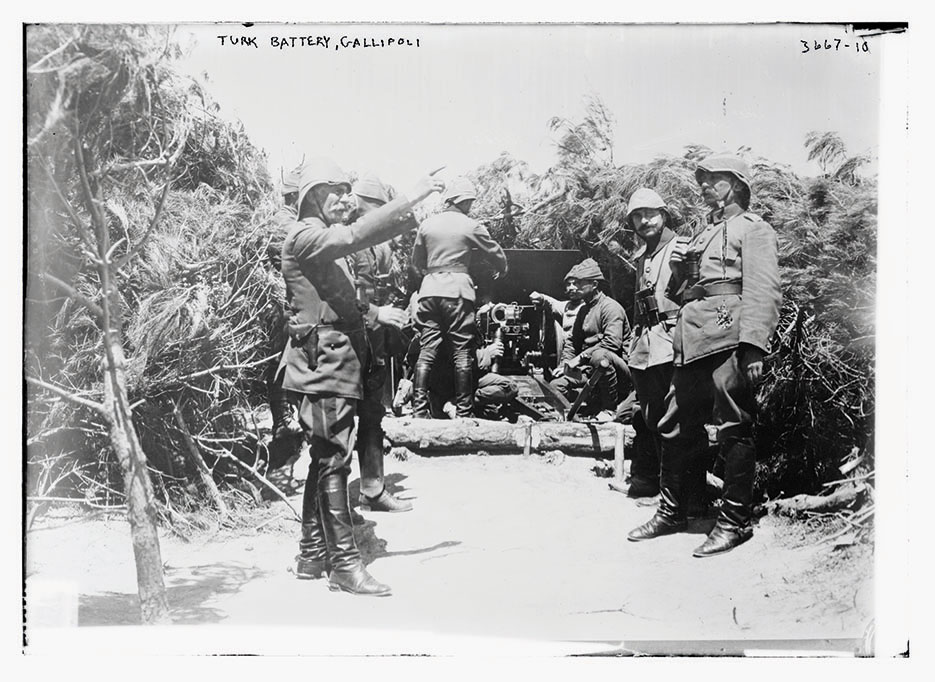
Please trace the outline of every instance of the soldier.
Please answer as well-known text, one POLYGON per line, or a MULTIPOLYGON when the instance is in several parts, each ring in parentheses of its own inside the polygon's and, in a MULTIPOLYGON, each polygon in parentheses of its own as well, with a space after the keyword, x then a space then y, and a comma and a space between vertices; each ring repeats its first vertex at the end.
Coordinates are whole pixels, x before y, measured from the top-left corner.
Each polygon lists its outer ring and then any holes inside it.
POLYGON ((605 280, 597 262, 589 258, 571 268, 565 278, 566 285, 577 292, 583 301, 575 320, 570 341, 573 353, 572 359, 559 366, 559 376, 550 384, 571 400, 586 384, 585 376, 594 371, 599 371, 603 373, 596 386, 598 411, 595 420, 600 421, 610 421, 614 419, 620 396, 626 393, 619 391, 620 378, 629 384, 630 379, 626 361, 626 355, 630 337, 630 326, 623 308, 612 298, 601 291, 599 287, 605 280), (609 364, 608 368, 601 367, 605 362, 609 364))
POLYGON ((582 302, 580 291, 566 279, 565 281, 568 300, 558 300, 535 290, 529 294, 530 301, 537 304, 548 306, 554 320, 560 323, 561 327, 560 344, 558 356, 558 366, 563 366, 565 362, 573 360, 575 354, 571 338, 575 321, 582 302))
POLYGON ((350 184, 342 170, 329 160, 317 159, 306 163, 299 182, 298 221, 288 232, 282 248, 282 267, 291 312, 288 343, 280 364, 284 387, 303 395, 298 414, 309 444, 311 462, 303 496, 302 529, 296 575, 303 579, 319 578, 329 571, 329 589, 367 595, 386 596, 391 588, 376 581, 365 569, 354 539, 347 488, 357 403, 363 396, 363 369, 367 364, 366 322, 401 326, 407 317, 403 311, 389 306, 358 305, 355 287, 345 258, 350 254, 393 237, 411 227, 411 206, 443 186, 430 176, 422 179, 407 197, 399 197, 349 225, 341 224, 348 212, 350 184))
POLYGON ((490 236, 486 228, 467 216, 477 195, 474 184, 462 177, 454 180, 443 196, 445 207, 443 211, 425 220, 420 227, 413 246, 412 265, 424 275, 417 299, 414 324, 420 335, 421 347, 414 374, 413 413, 415 417, 430 418, 428 394, 429 378, 443 340, 450 344, 455 372, 455 400, 457 417, 470 417, 473 406, 472 355, 475 341, 475 289, 469 272, 474 251, 493 266, 495 278, 507 271, 507 262, 503 250, 490 236))
POLYGON ((727 552, 753 537, 751 523, 755 457, 752 429, 756 408, 755 389, 763 374, 763 360, 778 321, 781 298, 776 234, 760 217, 748 211, 751 191, 749 167, 740 158, 729 155, 714 155, 700 163, 695 174, 705 202, 711 209, 705 228, 688 243, 680 242, 674 248, 671 260, 673 275, 670 291, 681 296, 682 307, 673 333, 674 369, 671 387, 666 398, 666 411, 658 426, 663 442, 660 483, 661 493, 659 508, 651 520, 630 532, 628 539, 638 541, 684 530, 687 526, 684 499, 685 472, 700 443, 706 441, 705 423, 718 425, 717 438, 724 464, 724 487, 718 521, 705 542, 693 552, 699 558, 727 552))
MULTIPOLYGON (((364 374, 363 397, 358 406, 357 448, 360 471, 360 492, 359 503, 362 510, 382 512, 404 512, 412 509, 412 504, 398 499, 386 490, 384 482, 384 457, 382 420, 386 412, 382 401, 387 375, 387 327, 368 325, 369 361, 364 374)), ((347 258, 356 281, 359 304, 387 305, 387 301, 380 299, 380 277, 389 277, 393 255, 389 242, 382 242, 356 252, 347 258)), ((349 220, 357 220, 390 202, 388 191, 378 177, 368 175, 355 182, 352 188, 357 207, 349 220)), ((410 229, 418 226, 413 218, 410 229)))
POLYGON ((680 307, 664 295, 671 277, 670 258, 676 243, 668 208, 662 198, 651 189, 642 188, 633 193, 628 203, 626 221, 643 243, 636 253, 638 286, 634 302, 634 324, 628 362, 640 407, 639 413, 632 418, 636 433, 628 494, 632 497, 652 497, 659 493, 660 446, 658 432, 658 423, 664 412, 665 402, 673 371, 673 353, 671 332, 680 307))
MULTIPOLYGON (((285 299, 285 286, 281 274, 281 249, 285 236, 292 225, 297 219, 297 206, 300 166, 283 177, 281 192, 283 199, 283 204, 272 217, 270 239, 267 249, 267 255, 276 271, 270 273, 272 287, 285 299)), ((272 419, 272 438, 277 441, 296 437, 302 434, 302 429, 296 419, 294 406, 287 392, 282 388, 282 380, 274 366, 270 364, 267 376, 267 389, 272 419)), ((271 353, 281 354, 285 348, 286 340, 284 328, 285 312, 281 306, 277 305, 270 316, 269 325, 271 343, 270 348, 271 353)))

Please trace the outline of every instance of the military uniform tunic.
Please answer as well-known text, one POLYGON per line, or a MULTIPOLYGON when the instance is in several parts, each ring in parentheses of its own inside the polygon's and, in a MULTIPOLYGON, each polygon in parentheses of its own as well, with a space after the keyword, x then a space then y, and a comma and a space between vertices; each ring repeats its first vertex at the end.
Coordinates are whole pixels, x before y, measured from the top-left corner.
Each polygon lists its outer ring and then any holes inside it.
POLYGON ((368 361, 366 327, 376 325, 377 308, 372 305, 359 305, 355 280, 350 271, 346 257, 357 251, 393 237, 410 228, 412 218, 409 204, 402 196, 348 225, 326 225, 316 217, 306 217, 289 230, 282 248, 282 271, 287 285, 287 300, 290 311, 288 342, 280 364, 284 387, 304 395, 300 411, 300 420, 312 444, 312 456, 326 460, 325 469, 349 468, 352 436, 358 401, 364 396, 363 371, 368 361))
POLYGON ((705 422, 717 424, 719 441, 750 437, 756 409, 754 389, 741 371, 739 350, 744 343, 758 348, 765 354, 769 351, 769 341, 777 326, 781 301, 777 239, 774 230, 757 216, 734 204, 709 216, 705 228, 693 240, 689 248, 700 253, 700 278, 696 286, 682 289, 682 297, 701 296, 683 303, 673 334, 674 364, 676 369, 667 399, 666 412, 659 425, 661 436, 667 440, 685 439, 692 441, 701 440, 705 422))

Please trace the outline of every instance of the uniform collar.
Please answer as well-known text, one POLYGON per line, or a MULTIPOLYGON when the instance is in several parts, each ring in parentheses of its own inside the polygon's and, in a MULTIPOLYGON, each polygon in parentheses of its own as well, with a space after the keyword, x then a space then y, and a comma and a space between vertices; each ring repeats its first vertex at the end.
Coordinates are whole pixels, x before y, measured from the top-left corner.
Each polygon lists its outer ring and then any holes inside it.
POLYGON ((710 223, 717 223, 728 220, 745 212, 745 210, 739 204, 733 203, 722 209, 716 209, 708 214, 707 221, 710 223))
MULTIPOLYGON (((677 234, 667 226, 665 226, 655 249, 649 256, 653 257, 661 251, 677 234)), ((637 259, 641 257, 646 253, 647 247, 647 243, 643 242, 634 254, 633 258, 637 259)))

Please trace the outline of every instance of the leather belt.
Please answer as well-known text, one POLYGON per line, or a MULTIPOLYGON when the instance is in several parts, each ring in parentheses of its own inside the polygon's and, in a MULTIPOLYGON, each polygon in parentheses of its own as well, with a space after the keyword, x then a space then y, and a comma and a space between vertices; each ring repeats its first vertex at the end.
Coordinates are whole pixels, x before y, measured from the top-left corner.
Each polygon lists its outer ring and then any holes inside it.
MULTIPOLYGON (((663 321, 673 320, 679 315, 679 308, 657 313, 658 322, 656 324, 663 321)), ((647 321, 646 317, 637 315, 635 321, 638 326, 646 326, 647 321)))
POLYGON ((742 282, 719 282, 706 285, 695 285, 685 290, 682 296, 683 302, 697 300, 712 296, 725 295, 742 295, 742 282))
POLYGON ((459 273, 468 274, 468 268, 465 266, 457 264, 429 267, 426 270, 426 274, 451 273, 459 273))

